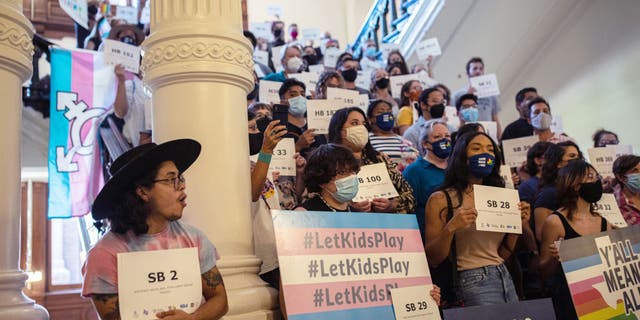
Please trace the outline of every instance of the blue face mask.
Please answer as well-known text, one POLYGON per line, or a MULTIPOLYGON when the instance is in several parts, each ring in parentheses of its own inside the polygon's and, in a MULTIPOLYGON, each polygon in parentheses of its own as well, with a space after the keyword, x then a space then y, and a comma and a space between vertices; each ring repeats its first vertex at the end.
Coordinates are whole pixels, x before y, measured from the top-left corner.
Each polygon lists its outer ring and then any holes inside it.
POLYGON ((359 187, 358 177, 354 174, 347 177, 339 179, 335 181, 336 188, 336 192, 331 194, 334 199, 342 203, 349 202, 357 195, 359 187))
POLYGON ((134 38, 130 36, 124 36, 119 38, 120 42, 121 42, 132 45, 136 46, 136 42, 135 38, 134 38))
POLYGON ((473 122, 477 122, 479 117, 479 112, 477 108, 468 108, 466 109, 462 109, 460 112, 461 117, 464 121, 468 123, 473 122))
POLYGON ((469 165, 469 169, 472 175, 478 178, 484 178, 490 175, 493 170, 495 162, 495 157, 488 153, 483 153, 471 157, 468 159, 469 165))
POLYGON ((632 193, 636 194, 640 193, 640 173, 633 173, 627 175, 627 180, 626 185, 632 193))
POLYGON ((376 58, 378 53, 375 47, 367 47, 365 51, 365 55, 370 58, 376 58))
POLYGON ((393 129, 394 123, 394 118, 392 113, 388 112, 376 116, 376 124, 381 130, 385 131, 389 131, 393 129))
POLYGON ((297 96, 288 100, 289 104, 289 113, 290 113, 294 116, 304 116, 307 110, 307 100, 305 97, 301 96, 297 96))
POLYGON ((432 152, 439 158, 441 159, 445 159, 449 157, 452 148, 450 139, 444 138, 442 139, 437 141, 433 143, 431 143, 432 148, 432 152))

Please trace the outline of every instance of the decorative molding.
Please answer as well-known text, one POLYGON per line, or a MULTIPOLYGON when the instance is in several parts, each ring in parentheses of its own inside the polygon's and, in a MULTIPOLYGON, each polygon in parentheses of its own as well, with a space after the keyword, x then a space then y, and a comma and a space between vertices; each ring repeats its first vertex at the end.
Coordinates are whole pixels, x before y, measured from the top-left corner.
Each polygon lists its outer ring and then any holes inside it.
POLYGON ((34 47, 31 38, 27 32, 23 29, 7 23, 0 22, 0 43, 11 47, 17 48, 21 48, 24 54, 28 56, 32 56, 34 51, 34 47))
POLYGON ((253 58, 248 48, 239 45, 227 44, 222 44, 212 41, 198 41, 192 42, 183 40, 177 43, 172 43, 164 45, 154 45, 153 48, 145 52, 141 68, 143 72, 147 72, 158 65, 167 63, 184 62, 218 62, 234 64, 242 66, 251 69, 253 68, 253 58))

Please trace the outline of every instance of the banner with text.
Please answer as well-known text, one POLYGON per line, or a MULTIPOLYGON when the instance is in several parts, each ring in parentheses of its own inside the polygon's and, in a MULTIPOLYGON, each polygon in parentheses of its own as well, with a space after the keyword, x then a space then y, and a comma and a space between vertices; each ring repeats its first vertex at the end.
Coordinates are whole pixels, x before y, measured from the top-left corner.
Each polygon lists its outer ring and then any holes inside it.
POLYGON ((640 313, 640 226, 635 225, 629 227, 563 241, 560 250, 560 256, 563 268, 578 317, 582 320, 587 319, 628 319, 624 316, 630 316, 630 319, 637 319, 640 313))
POLYGON ((416 219, 411 215, 317 212, 273 211, 275 233, 283 287, 288 316, 290 320, 311 319, 395 319, 391 299, 390 289, 432 284, 416 219))

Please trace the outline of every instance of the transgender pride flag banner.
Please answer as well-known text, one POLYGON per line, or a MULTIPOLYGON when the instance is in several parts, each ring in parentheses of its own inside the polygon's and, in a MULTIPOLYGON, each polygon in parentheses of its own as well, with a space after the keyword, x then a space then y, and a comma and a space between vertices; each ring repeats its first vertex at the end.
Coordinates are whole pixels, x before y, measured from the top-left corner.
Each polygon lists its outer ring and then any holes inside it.
POLYGON ((562 266, 567 280, 576 312, 580 320, 623 319, 637 319, 640 315, 640 226, 636 225, 629 227, 563 241, 560 246, 560 254, 562 266))
POLYGON ((390 289, 432 284, 416 218, 412 215, 285 211, 272 210, 280 269, 288 318, 292 320, 323 319, 395 319, 391 298, 390 289))
POLYGON ((89 214, 93 200, 104 183, 97 139, 98 127, 103 115, 110 110, 115 99, 116 81, 112 66, 103 65, 103 53, 81 50, 68 50, 57 48, 51 48, 51 81, 50 134, 48 163, 49 183, 48 218, 67 218, 89 214))

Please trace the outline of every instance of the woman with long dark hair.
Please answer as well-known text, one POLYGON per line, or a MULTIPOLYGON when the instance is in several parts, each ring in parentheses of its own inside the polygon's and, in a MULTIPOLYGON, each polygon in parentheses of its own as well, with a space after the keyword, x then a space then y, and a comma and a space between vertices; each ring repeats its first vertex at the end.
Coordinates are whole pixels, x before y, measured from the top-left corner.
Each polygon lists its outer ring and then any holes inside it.
POLYGON ((553 211, 559 208, 556 186, 556 181, 558 170, 566 166, 570 161, 578 159, 583 159, 583 156, 577 145, 571 141, 567 141, 549 146, 543 157, 544 158, 538 190, 533 203, 534 223, 536 239, 540 242, 542 234, 542 228, 545 220, 553 211))
POLYGON ((559 249, 555 242, 559 240, 566 240, 582 236, 596 234, 614 228, 595 211, 595 204, 602 197, 602 184, 599 176, 594 167, 583 160, 574 160, 560 170, 558 174, 557 192, 560 203, 560 209, 556 210, 546 219, 542 232, 540 271, 547 284, 553 299, 557 319, 578 319, 571 301, 571 297, 564 274, 559 266, 559 249))
MULTIPOLYGON (((500 177, 499 148, 487 134, 479 132, 471 132, 460 137, 450 157, 443 184, 429 199, 425 211, 425 230, 426 235, 425 248, 430 266, 437 267, 449 257, 456 266, 459 282, 458 299, 462 299, 466 306, 486 305, 501 303, 516 302, 518 298, 512 279, 504 263, 514 250, 519 235, 494 232, 477 231, 475 224, 477 214, 474 201, 474 185, 504 187, 506 182, 500 177)), ((527 223, 530 215, 530 206, 525 202, 520 202, 518 206, 520 210, 523 225, 527 223)), ((443 297, 450 300, 453 294, 443 291, 443 297)))
POLYGON ((415 201, 411 187, 396 168, 396 164, 389 160, 389 158, 375 150, 371 145, 369 141, 369 127, 365 113, 358 107, 349 107, 337 111, 331 118, 328 131, 329 142, 343 145, 350 149, 355 157, 359 162, 361 166, 377 163, 385 163, 387 170, 392 181, 399 196, 391 199, 381 198, 350 204, 358 211, 365 211, 397 213, 408 213, 413 212, 415 205, 415 201))

